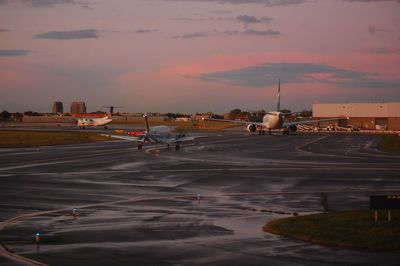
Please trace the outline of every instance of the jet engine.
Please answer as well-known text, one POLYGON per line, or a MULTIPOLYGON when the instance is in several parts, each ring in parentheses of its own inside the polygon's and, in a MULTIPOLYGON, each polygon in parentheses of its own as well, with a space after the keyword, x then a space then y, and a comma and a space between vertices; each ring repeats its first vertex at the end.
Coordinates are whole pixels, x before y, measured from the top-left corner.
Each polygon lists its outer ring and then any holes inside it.
POLYGON ((256 125, 252 124, 249 124, 247 127, 247 131, 251 133, 257 132, 256 131, 257 128, 256 125))
POLYGON ((292 132, 296 132, 297 130, 297 125, 291 125, 287 128, 292 132))

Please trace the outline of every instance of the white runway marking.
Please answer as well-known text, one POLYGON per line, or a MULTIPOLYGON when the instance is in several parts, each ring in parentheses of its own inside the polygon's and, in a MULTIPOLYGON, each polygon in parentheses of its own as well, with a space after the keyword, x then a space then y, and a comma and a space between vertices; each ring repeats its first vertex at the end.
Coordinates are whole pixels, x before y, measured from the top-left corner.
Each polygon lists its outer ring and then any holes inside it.
POLYGON ((40 163, 33 163, 21 164, 13 166, 6 167, 0 168, 0 171, 4 171, 18 169, 34 167, 48 165, 52 165, 64 163, 68 162, 72 162, 75 160, 69 160, 67 161, 58 161, 50 162, 44 163, 46 162, 40 163))

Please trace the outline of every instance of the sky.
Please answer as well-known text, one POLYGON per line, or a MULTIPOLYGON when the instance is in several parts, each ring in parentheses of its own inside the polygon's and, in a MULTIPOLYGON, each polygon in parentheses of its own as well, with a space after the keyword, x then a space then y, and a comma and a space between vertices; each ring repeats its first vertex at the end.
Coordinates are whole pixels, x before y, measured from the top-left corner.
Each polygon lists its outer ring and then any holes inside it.
POLYGON ((281 107, 295 111, 311 109, 312 103, 387 102, 400 101, 400 0, 135 0, 0 0, 0 110, 50 112, 53 101, 63 101, 65 111, 69 111, 71 101, 85 101, 89 111, 105 110, 102 106, 113 105, 123 106, 120 112, 228 112, 236 107, 245 110, 275 110, 278 79, 281 79, 281 107))

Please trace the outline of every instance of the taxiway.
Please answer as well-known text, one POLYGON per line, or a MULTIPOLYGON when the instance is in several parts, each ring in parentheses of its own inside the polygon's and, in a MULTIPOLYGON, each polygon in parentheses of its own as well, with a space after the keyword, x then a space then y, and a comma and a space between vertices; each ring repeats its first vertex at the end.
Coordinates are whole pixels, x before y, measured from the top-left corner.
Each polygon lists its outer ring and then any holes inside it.
MULTIPOLYGON (((334 135, 326 136, 307 134, 288 136, 248 136, 232 131, 204 138, 182 146, 182 151, 168 150, 164 146, 150 145, 140 152, 132 142, 114 141, 85 144, 19 149, 2 149, 0 156, 0 219, 4 227, 0 233, 0 241, 15 254, 46 264, 55 265, 111 265, 304 265, 397 265, 400 255, 395 252, 367 252, 319 246, 263 232, 261 227, 271 219, 294 214, 304 214, 317 212, 368 208, 369 195, 398 192, 400 188, 400 161, 398 156, 378 151, 376 147, 380 136, 346 135, 334 135), (31 243, 35 231, 41 231, 40 246, 31 243), (78 216, 73 219, 70 210, 78 207, 78 216)), ((0 265, 9 265, 13 261, 0 257, 0 265)))

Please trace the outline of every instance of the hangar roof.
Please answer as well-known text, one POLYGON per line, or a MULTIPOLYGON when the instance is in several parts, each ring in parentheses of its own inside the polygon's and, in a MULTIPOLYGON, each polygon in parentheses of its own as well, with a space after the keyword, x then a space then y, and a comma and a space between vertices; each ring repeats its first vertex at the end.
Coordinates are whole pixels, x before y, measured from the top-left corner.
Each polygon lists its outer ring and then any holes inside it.
POLYGON ((352 103, 336 104, 314 103, 313 106, 313 117, 339 117, 343 116, 348 117, 400 117, 400 102, 389 102, 385 103, 352 103))

